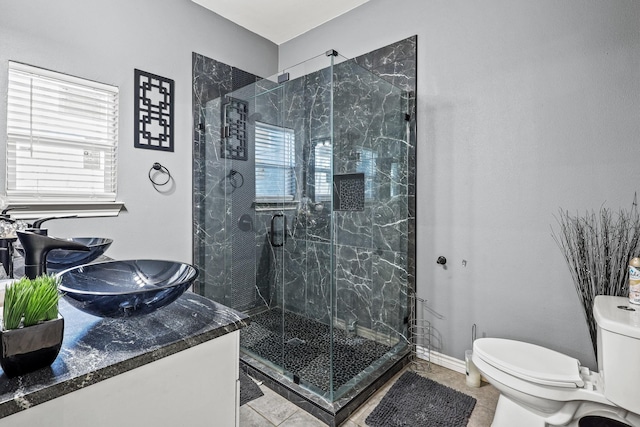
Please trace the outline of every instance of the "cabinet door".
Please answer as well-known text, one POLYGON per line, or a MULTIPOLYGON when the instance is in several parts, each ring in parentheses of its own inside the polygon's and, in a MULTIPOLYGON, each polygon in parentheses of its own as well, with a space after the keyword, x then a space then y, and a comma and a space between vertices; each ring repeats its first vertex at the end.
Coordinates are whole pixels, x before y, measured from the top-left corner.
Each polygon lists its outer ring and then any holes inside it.
POLYGON ((191 427, 238 426, 239 391, 238 387, 239 349, 239 331, 235 331, 121 374, 1 419, 0 427, 30 427, 36 425, 43 427, 112 427, 116 425, 146 427, 164 427, 187 426, 191 427))

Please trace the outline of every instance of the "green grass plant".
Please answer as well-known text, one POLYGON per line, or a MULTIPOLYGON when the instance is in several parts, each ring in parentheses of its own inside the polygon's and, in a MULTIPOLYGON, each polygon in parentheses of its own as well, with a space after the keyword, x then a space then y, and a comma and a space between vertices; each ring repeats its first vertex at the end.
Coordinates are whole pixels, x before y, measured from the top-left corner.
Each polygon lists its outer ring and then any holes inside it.
POLYGON ((44 275, 33 279, 23 278, 7 286, 5 293, 3 316, 3 329, 7 330, 12 329, 16 329, 21 326, 28 327, 47 320, 51 320, 57 318, 58 312, 58 302, 59 298, 58 287, 58 279, 52 275, 44 275))

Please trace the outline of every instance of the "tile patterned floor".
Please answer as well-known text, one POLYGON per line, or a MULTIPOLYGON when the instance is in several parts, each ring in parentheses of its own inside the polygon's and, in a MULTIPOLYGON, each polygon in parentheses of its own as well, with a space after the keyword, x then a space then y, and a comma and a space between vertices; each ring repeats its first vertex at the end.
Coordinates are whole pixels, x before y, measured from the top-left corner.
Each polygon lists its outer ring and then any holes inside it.
MULTIPOLYGON (((326 425, 314 417, 283 398, 263 385, 260 385, 265 395, 240 407, 240 427, 326 427, 326 425)), ((477 402, 467 427, 489 427, 492 421, 499 394, 495 388, 488 384, 483 382, 481 388, 471 388, 466 386, 465 375, 433 364, 430 372, 420 369, 415 371, 426 377, 476 398, 477 402)), ((404 369, 393 378, 344 423, 340 427, 368 427, 365 420, 369 414, 376 406, 394 383, 404 371, 404 369)), ((408 365, 405 369, 412 369, 412 365, 408 365)))

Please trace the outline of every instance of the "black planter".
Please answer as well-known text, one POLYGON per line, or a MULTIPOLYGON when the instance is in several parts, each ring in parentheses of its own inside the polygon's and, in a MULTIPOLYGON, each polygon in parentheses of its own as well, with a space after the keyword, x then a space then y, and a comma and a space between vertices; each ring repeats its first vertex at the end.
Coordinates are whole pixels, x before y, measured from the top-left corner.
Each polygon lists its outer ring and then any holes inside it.
POLYGON ((35 325, 12 330, 0 331, 1 352, 0 357, 0 365, 9 378, 20 376, 51 365, 57 357, 62 345, 64 326, 64 319, 59 314, 58 318, 35 325))

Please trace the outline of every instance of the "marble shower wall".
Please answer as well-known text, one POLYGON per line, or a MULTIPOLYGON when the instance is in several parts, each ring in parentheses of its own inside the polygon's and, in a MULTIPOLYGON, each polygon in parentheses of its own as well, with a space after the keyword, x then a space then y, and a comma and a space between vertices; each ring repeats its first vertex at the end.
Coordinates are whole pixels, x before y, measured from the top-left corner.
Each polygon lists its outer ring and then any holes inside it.
POLYGON ((256 271, 260 268, 261 248, 256 247, 255 233, 239 231, 237 219, 246 214, 253 223, 255 215, 251 205, 255 197, 254 179, 255 165, 251 157, 247 160, 234 160, 223 157, 220 146, 221 110, 226 94, 256 82, 259 77, 198 54, 192 53, 193 78, 194 152, 193 165, 193 183, 194 189, 193 204, 194 264, 200 269, 200 275, 195 284, 195 290, 205 296, 233 308, 242 309, 252 306, 257 298, 255 284, 256 271))
POLYGON ((306 179, 301 207, 296 214, 293 241, 285 247, 287 266, 282 289, 285 308, 324 323, 330 323, 332 307, 338 326, 368 329, 382 338, 396 339, 406 335, 406 320, 408 313, 409 288, 414 286, 415 150, 415 132, 406 132, 415 129, 415 108, 416 38, 413 37, 335 66, 333 77, 333 109, 331 113, 329 76, 325 70, 305 76, 302 92, 287 90, 285 106, 296 106, 296 111, 286 110, 284 116, 303 115, 309 123, 294 121, 283 125, 296 129, 296 135, 309 135, 305 141, 305 173, 299 179, 306 179), (329 199, 314 198, 314 171, 313 143, 330 138, 330 120, 333 113, 333 172, 338 175, 360 173, 365 175, 365 210, 333 212, 335 234, 331 237, 331 208, 329 199), (335 274, 334 301, 332 305, 331 271, 335 274), (302 97, 305 109, 299 110, 300 102, 292 102, 297 97, 302 97), (304 126, 301 130, 294 123, 304 126))
MULTIPOLYGON (((232 307, 245 310, 260 306, 278 306, 324 323, 330 323, 333 312, 338 325, 355 325, 393 339, 405 334, 408 311, 408 289, 414 287, 415 229, 415 131, 407 142, 407 130, 415 130, 416 36, 334 66, 333 76, 328 68, 294 79, 279 87, 266 79, 234 93, 235 97, 245 96, 249 104, 249 116, 259 121, 292 129, 295 133, 296 155, 297 205, 287 210, 255 211, 251 204, 255 195, 252 180, 255 172, 251 152, 247 161, 230 161, 219 157, 220 96, 240 87, 232 82, 242 71, 194 53, 194 123, 205 123, 204 129, 195 131, 194 150, 194 259, 201 272, 199 292, 232 307), (335 174, 365 173, 365 210, 333 212, 335 226, 331 235, 332 205, 326 188, 315 182, 316 146, 331 141, 331 119, 333 112, 333 161, 335 174), (282 248, 274 248, 268 243, 267 230, 271 216, 278 211, 287 216, 291 236, 282 248), (248 184, 230 193, 221 189, 231 169, 241 171, 248 184), (235 219, 243 214, 249 215, 254 223, 253 233, 239 232, 235 219), (332 290, 332 271, 335 275, 335 286, 332 290), (252 238, 252 252, 246 251, 252 238), (334 89, 332 110, 331 85, 334 89)), ((245 84, 256 77, 243 73, 245 84)))

